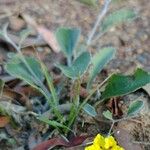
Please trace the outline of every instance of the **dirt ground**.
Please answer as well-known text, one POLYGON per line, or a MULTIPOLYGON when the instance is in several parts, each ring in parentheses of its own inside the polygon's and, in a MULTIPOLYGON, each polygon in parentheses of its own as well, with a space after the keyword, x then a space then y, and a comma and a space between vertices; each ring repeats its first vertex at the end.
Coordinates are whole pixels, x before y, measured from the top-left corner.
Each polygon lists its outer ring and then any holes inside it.
MULTIPOLYGON (((48 28, 49 30, 54 31, 61 26, 80 27, 82 31, 82 39, 86 38, 90 31, 96 19, 98 13, 101 6, 95 7, 91 7, 81 3, 76 0, 13 0, 0 0, 0 27, 7 22, 9 22, 9 31, 17 36, 19 31, 31 25, 22 19, 24 15, 30 16, 38 25, 42 25, 48 28)), ((110 73, 116 70, 123 73, 131 73, 137 67, 143 67, 146 71, 150 71, 150 32, 150 4, 149 0, 118 0, 118 2, 111 4, 109 12, 123 7, 132 8, 138 13, 138 17, 133 21, 112 29, 93 45, 92 51, 106 45, 111 45, 117 48, 117 54, 114 60, 107 66, 106 71, 110 73)), ((141 113, 141 116, 136 119, 125 122, 118 125, 122 128, 128 129, 134 136, 134 141, 141 141, 150 142, 150 115, 149 108, 150 96, 144 90, 127 97, 131 100, 138 96, 142 96, 148 106, 148 107, 145 111, 141 113)), ((0 64, 2 64, 4 60, 7 60, 6 56, 8 51, 1 47, 0 48, 0 64)), ((150 145, 141 144, 142 150, 150 150, 150 145)), ((44 47, 45 51, 49 51, 49 47, 44 47)), ((84 131, 90 131, 91 127, 86 128, 90 128, 84 131)), ((5 150, 5 148, 0 147, 0 149, 5 150)), ((94 129, 95 134, 98 131, 94 129)), ((24 135, 25 137, 28 135, 24 135)))
MULTIPOLYGON (((114 69, 118 69, 125 72, 127 71, 126 68, 130 68, 137 65, 142 65, 146 70, 150 71, 150 56, 149 45, 150 47, 149 39, 149 35, 150 31, 149 26, 150 22, 149 9, 150 5, 147 0, 133 0, 135 1, 127 0, 128 1, 119 0, 119 2, 111 5, 110 13, 113 9, 118 9, 123 7, 132 8, 136 10, 138 14, 138 18, 134 21, 130 23, 125 24, 114 29, 113 29, 95 44, 97 48, 104 45, 114 45, 118 50, 118 55, 112 64, 114 69)), ((82 35, 86 38, 92 26, 100 9, 97 8, 89 7, 83 4, 82 4, 75 0, 70 1, 68 0, 62 1, 64 0, 45 0, 41 1, 39 0, 31 1, 33 0, 28 1, 6 0, 0 0, 1 25, 3 21, 4 24, 7 19, 2 19, 7 17, 11 18, 11 16, 16 16, 20 14, 27 14, 31 16, 37 23, 46 27, 51 30, 55 30, 61 26, 79 26, 82 30, 82 35)), ((9 21, 14 25, 16 20, 12 21, 14 18, 9 21)))

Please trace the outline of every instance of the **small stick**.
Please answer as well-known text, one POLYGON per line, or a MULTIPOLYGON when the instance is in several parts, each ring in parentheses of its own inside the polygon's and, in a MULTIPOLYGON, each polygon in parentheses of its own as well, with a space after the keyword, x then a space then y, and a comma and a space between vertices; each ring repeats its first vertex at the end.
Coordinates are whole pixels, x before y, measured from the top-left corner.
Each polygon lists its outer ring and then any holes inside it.
POLYGON ((89 34, 87 41, 87 46, 89 46, 90 45, 93 38, 95 34, 97 29, 101 22, 106 13, 107 13, 109 5, 111 1, 112 0, 105 0, 105 1, 102 11, 100 10, 99 14, 95 23, 94 27, 93 27, 91 32, 89 34))
POLYGON ((150 142, 138 141, 131 141, 136 144, 137 144, 150 145, 150 142))

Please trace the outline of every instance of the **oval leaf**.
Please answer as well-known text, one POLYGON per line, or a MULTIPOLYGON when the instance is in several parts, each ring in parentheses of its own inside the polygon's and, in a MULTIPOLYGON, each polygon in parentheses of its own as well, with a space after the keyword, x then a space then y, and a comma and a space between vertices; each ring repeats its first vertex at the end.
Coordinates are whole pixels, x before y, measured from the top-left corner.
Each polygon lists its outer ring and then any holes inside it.
POLYGON ((56 37, 59 44, 63 53, 64 53, 66 57, 71 57, 73 55, 73 51, 77 43, 80 36, 80 29, 76 28, 59 28, 56 33, 56 37))
POLYGON ((68 77, 73 79, 76 78, 80 77, 86 70, 90 62, 90 53, 88 52, 83 52, 73 63, 70 67, 62 65, 61 64, 57 65, 56 66, 61 69, 62 72, 68 77))
POLYGON ((112 113, 108 110, 106 111, 104 111, 103 114, 104 117, 110 120, 113 120, 112 113))
POLYGON ((108 99, 112 97, 115 97, 125 95, 129 93, 133 92, 145 85, 149 83, 150 83, 150 74, 139 68, 138 68, 133 75, 127 75, 127 76, 120 74, 116 74, 112 75, 108 81, 108 83, 103 93, 102 94, 102 99, 108 99))
POLYGON ((142 109, 144 105, 143 101, 136 101, 132 103, 129 107, 127 114, 128 116, 132 116, 136 114, 142 109))
POLYGON ((115 54, 116 50, 112 47, 106 47, 101 49, 100 48, 99 52, 94 55, 92 59, 92 65, 93 65, 89 73, 90 73, 88 85, 88 88, 90 88, 92 82, 96 76, 104 67, 113 57, 115 54))
MULTIPOLYGON (((27 68, 19 56, 18 54, 17 56, 13 57, 5 66, 5 70, 11 75, 24 81, 33 86, 33 85, 37 85, 39 83, 35 82, 35 78, 32 74, 27 68)), ((42 72, 40 64, 37 59, 36 59, 32 57, 30 57, 24 56, 25 59, 28 65, 32 70, 33 72, 39 80, 43 81, 44 77, 42 72)))
POLYGON ((125 8, 118 10, 109 15, 105 17, 104 21, 102 22, 101 29, 102 32, 105 32, 112 27, 120 24, 133 19, 136 17, 136 14, 133 10, 129 9, 123 9, 125 8))
POLYGON ((97 113, 94 107, 87 103, 87 104, 84 105, 83 110, 89 115, 93 117, 94 117, 98 114, 97 113))

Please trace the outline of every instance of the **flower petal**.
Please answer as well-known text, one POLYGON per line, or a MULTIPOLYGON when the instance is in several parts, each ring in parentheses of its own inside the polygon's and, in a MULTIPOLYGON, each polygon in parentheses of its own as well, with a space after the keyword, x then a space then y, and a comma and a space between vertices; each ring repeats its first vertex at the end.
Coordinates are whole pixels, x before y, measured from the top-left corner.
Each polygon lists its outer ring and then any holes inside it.
POLYGON ((112 136, 108 136, 110 137, 106 137, 105 140, 105 146, 104 144, 105 149, 108 149, 117 145, 117 144, 115 140, 112 136))
POLYGON ((93 144, 96 145, 98 145, 100 147, 104 147, 105 142, 105 138, 99 134, 98 133, 94 140, 93 144))

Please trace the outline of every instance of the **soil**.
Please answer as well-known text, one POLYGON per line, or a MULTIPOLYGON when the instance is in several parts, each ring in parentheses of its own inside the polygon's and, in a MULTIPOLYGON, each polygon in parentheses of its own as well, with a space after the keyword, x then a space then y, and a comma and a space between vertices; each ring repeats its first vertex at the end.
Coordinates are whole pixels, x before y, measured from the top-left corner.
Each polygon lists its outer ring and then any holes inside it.
MULTIPOLYGON (((81 3, 77 0, 25 0, 27 1, 19 0, 0 0, 0 27, 2 27, 5 23, 9 22, 9 28, 8 26, 9 33, 14 34, 17 36, 19 32, 27 27, 32 26, 23 19, 24 15, 30 16, 37 24, 45 27, 52 31, 56 31, 57 28, 61 26, 80 27, 82 31, 81 41, 87 38, 87 36, 91 30, 98 14, 100 5, 100 3, 98 7, 91 7, 81 3)), ((122 73, 128 74, 133 72, 137 67, 143 67, 146 71, 150 71, 150 49, 149 51, 150 43, 150 16, 149 12, 150 6, 149 0, 125 0, 119 0, 111 5, 109 12, 123 7, 132 8, 138 13, 138 17, 132 21, 112 29, 100 39, 90 49, 94 52, 102 46, 111 45, 117 48, 117 55, 105 69, 105 71, 109 74, 117 70, 122 73)), ((148 107, 144 109, 138 117, 132 120, 128 121, 124 121, 118 124, 119 128, 127 129, 132 136, 134 141, 139 141, 143 144, 136 144, 141 146, 142 150, 150 150, 150 114, 149 110, 150 106, 150 97, 149 93, 142 90, 136 92, 123 98, 122 102, 126 103, 126 99, 128 99, 128 104, 133 100, 140 96, 144 101, 148 107)), ((100 124, 96 125, 91 124, 91 120, 87 120, 86 129, 79 126, 80 131, 83 135, 83 133, 87 133, 90 135, 96 135, 99 131, 104 132, 109 129, 109 124, 107 128, 105 124, 100 124)), ((25 130, 21 130, 22 133, 16 136, 16 139, 19 135, 23 136, 17 141, 23 145, 15 146, 13 148, 5 145, 0 145, 0 149, 4 150, 7 149, 11 149, 20 150, 24 149, 25 139, 30 136, 25 130)), ((7 60, 7 53, 15 51, 8 45, 0 46, 0 64, 7 60)), ((36 47, 39 51, 44 50, 45 52, 43 58, 47 55, 45 62, 50 66, 48 59, 51 54, 51 49, 47 46, 36 47)), ((42 133, 44 127, 47 132, 47 126, 43 125, 39 125, 33 120, 32 124, 35 125, 35 134, 37 129, 41 130, 42 133)), ((5 131, 0 129, 0 132, 5 132, 13 129, 9 126, 5 131)), ((39 135, 39 140, 33 140, 35 143, 41 140, 39 135)), ((30 53, 30 49, 27 49, 26 53, 30 53)), ((29 127, 26 124, 25 128, 29 127)), ((82 116, 85 118, 87 116, 82 116)), ((1 66, 0 71, 1 73, 1 66)))

